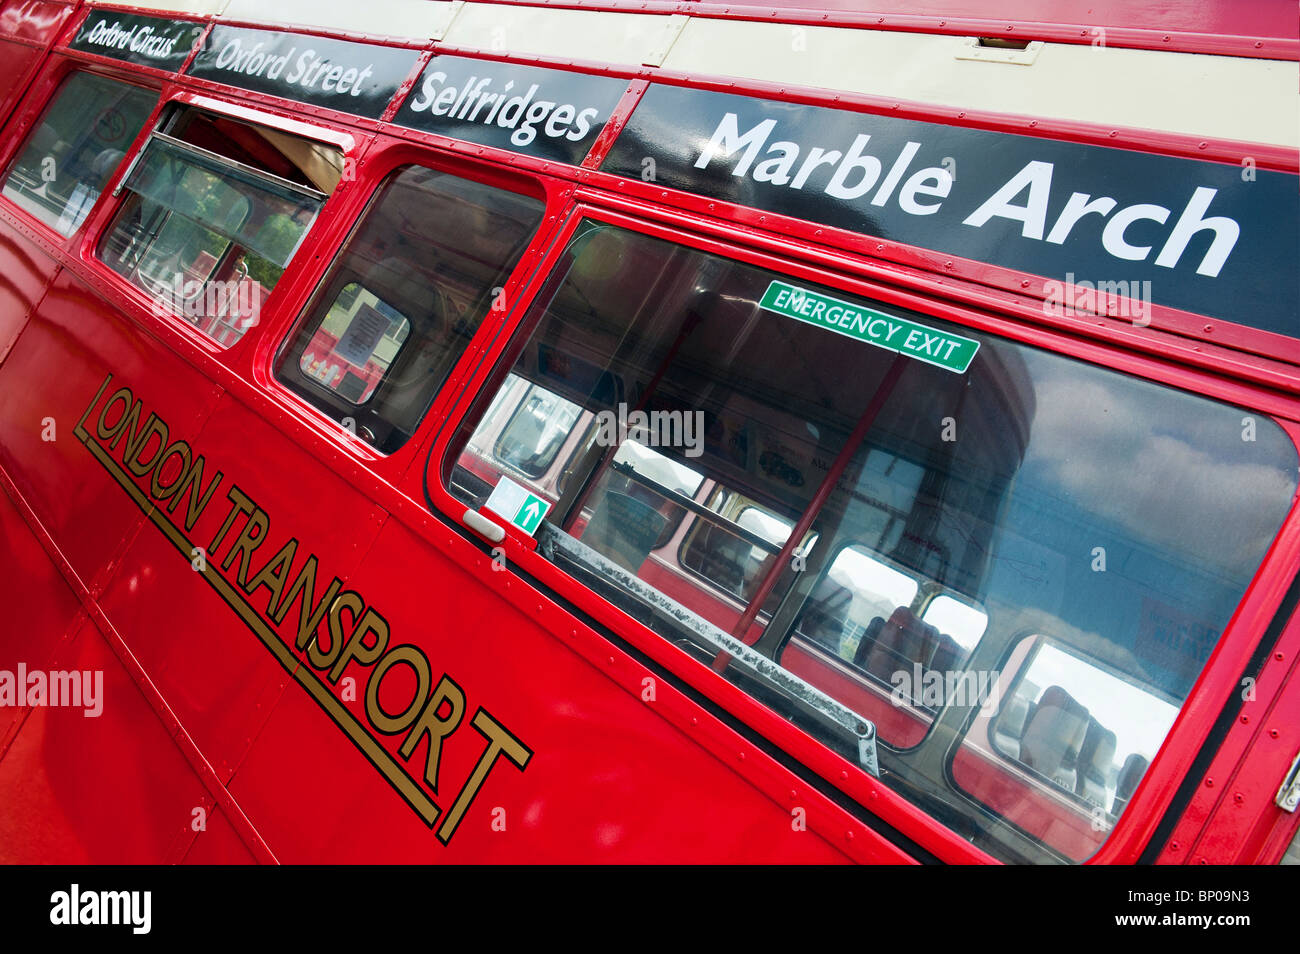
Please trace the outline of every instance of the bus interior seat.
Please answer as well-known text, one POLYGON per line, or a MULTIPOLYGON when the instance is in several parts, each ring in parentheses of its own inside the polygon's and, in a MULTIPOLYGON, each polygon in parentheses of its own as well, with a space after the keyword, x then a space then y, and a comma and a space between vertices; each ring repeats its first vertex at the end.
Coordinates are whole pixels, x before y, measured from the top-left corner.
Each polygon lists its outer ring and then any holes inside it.
POLYGON ((1091 718, 1078 757, 1078 775, 1075 792, 1090 802, 1105 807, 1107 782, 1111 774, 1117 742, 1115 733, 1102 725, 1095 718, 1091 718))
POLYGON ((685 564, 721 588, 737 595, 742 594, 747 577, 746 571, 749 552, 753 548, 750 544, 726 530, 711 523, 704 522, 699 534, 698 541, 687 547, 683 555, 685 564))
POLYGON ((1019 759, 1023 764, 1044 776, 1070 788, 1074 788, 1074 764, 1086 736, 1090 717, 1087 709, 1079 703, 1062 687, 1054 685, 1047 688, 1027 718, 1024 731, 1021 738, 1019 759))
POLYGON ((1149 765, 1148 759, 1140 754, 1132 752, 1126 759, 1118 774, 1116 786, 1116 792, 1112 814, 1116 816, 1120 815, 1144 774, 1149 765))
POLYGON ((922 622, 908 607, 897 607, 879 631, 874 641, 868 643, 865 638, 855 654, 854 663, 876 676, 888 682, 893 674, 901 669, 910 671, 915 663, 929 669, 939 638, 937 627, 922 622))
POLYGON ((851 590, 827 576, 816 587, 806 608, 796 623, 797 630, 805 638, 836 655, 840 655, 841 643, 853 597, 851 590))
POLYGON ((1020 743, 1026 725, 1034 708, 1034 703, 1022 694, 1016 693, 1011 695, 1003 711, 994 724, 993 729, 997 746, 1012 758, 1020 759, 1020 743))

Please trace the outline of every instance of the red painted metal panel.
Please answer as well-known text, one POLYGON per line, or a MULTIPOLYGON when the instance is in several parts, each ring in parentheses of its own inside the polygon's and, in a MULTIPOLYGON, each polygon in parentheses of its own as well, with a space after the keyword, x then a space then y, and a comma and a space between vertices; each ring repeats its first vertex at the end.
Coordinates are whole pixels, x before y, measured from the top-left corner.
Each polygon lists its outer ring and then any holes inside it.
POLYGON ((19 233, 0 221, 0 363, 4 360, 57 271, 57 263, 43 252, 35 248, 19 233))
POLYGON ((213 808, 207 812, 202 822, 203 826, 183 860, 185 864, 209 865, 251 864, 257 861, 226 817, 219 809, 213 808))
POLYGON ((1293 617, 1258 669, 1250 672, 1234 689, 1243 701, 1238 715, 1204 774, 1196 778, 1197 786, 1185 810, 1161 850, 1159 863, 1276 863, 1287 846, 1300 819, 1277 807, 1274 800, 1283 778, 1300 748, 1300 614, 1293 617))
MULTIPOLYGON (((150 519, 138 533, 100 599, 103 608, 223 782, 228 781, 290 677, 232 609, 193 567, 192 546, 204 547, 206 561, 232 581, 249 584, 289 539, 300 541, 294 572, 309 551, 320 555, 317 586, 321 590, 334 574, 346 580, 373 539, 384 514, 307 454, 285 442, 277 431, 227 395, 200 432, 187 434, 176 426, 174 436, 188 441, 205 459, 208 481, 219 471, 223 476, 191 529, 185 529, 188 501, 165 516, 192 548, 182 553, 150 519), (247 497, 268 516, 265 543, 232 553, 253 508, 240 512, 234 501, 247 497)), ((258 588, 248 600, 260 611, 266 609, 269 590, 258 588)), ((285 628, 294 626, 296 607, 286 615, 285 628)), ((151 405, 171 423, 167 407, 151 405)))
POLYGON ((96 627, 88 621, 52 666, 58 669, 103 672, 103 706, 101 716, 87 719, 82 708, 45 706, 33 709, 0 765, 0 863, 139 863, 174 859, 190 839, 192 812, 207 797, 202 785, 96 627))
MULTIPOLYGON (((214 403, 218 391, 155 339, 141 334, 69 272, 62 272, 0 369, 0 461, 80 577, 93 588, 95 575, 123 547, 142 516, 107 475, 97 468, 73 430, 110 372, 131 384, 141 402, 136 434, 143 433, 151 409, 162 409, 167 426, 179 434, 195 434, 197 425, 214 403), (42 439, 49 419, 56 428, 54 440, 42 439)), ((119 403, 102 424, 115 425, 128 408, 119 403)), ((139 450, 147 457, 156 444, 156 437, 139 450)), ((98 417, 85 425, 92 429, 101 424, 98 417)), ((121 384, 114 384, 104 393, 107 398, 121 384)), ((119 452, 129 437, 120 434, 119 452)), ((148 478, 132 478, 146 486, 148 478)))
POLYGON ((8 0, 0 11, 0 33, 6 37, 47 46, 56 39, 60 28, 67 20, 78 4, 72 3, 52 2, 48 0, 8 0))
MULTIPOLYGON (((480 706, 533 752, 522 772, 504 758, 495 762, 445 847, 436 836, 298 687, 291 687, 232 784, 232 791, 286 861, 667 861, 672 859, 829 861, 844 858, 813 831, 797 831, 789 810, 755 789, 658 714, 654 706, 616 684, 537 625, 540 614, 500 608, 478 571, 458 566, 400 526, 390 522, 350 584, 388 621, 391 647, 410 643, 427 655, 434 681, 446 673, 464 692, 463 719, 442 744, 436 800, 444 818, 451 813, 485 750, 487 740, 470 725, 480 706)), ((380 681, 379 704, 399 713, 411 699, 416 679, 405 669, 380 681)), ((353 663, 342 674, 356 678, 356 698, 343 704, 364 724, 370 669, 353 663)), ((399 754, 404 733, 386 738, 385 747, 418 779, 429 760, 425 741, 406 763, 399 754)), ((900 857, 886 846, 877 857, 900 857)))
MULTIPOLYGON (((30 670, 46 666, 77 622, 82 604, 50 559, 18 509, 6 493, 0 491, 0 604, 20 608, 20 624, 0 627, 0 671, 16 673, 20 662, 30 670)), ((24 713, 22 706, 0 707, 0 758, 7 747, 24 713)))
POLYGON ((0 38, 0 123, 5 120, 26 89, 32 73, 43 55, 41 48, 32 45, 15 43, 0 38))
MULTIPOLYGON (((15 551, 44 559, 11 578, 22 593, 54 591, 44 637, 111 670, 114 697, 135 699, 128 709, 96 721, 98 746, 88 757, 61 710, 33 710, 0 767, 0 836, 37 817, 43 827, 20 846, 22 858, 245 860, 267 854, 220 784, 226 780, 273 851, 288 860, 843 860, 904 860, 902 853, 709 711, 726 707, 888 823, 946 860, 988 860, 937 823, 660 639, 624 619, 531 554, 532 540, 509 539, 508 554, 643 653, 709 699, 698 705, 661 678, 653 704, 640 695, 651 671, 515 576, 492 573, 482 552, 424 512, 420 474, 412 472, 405 497, 392 488, 459 405, 456 389, 481 387, 494 326, 489 322, 405 453, 384 460, 357 450, 269 380, 272 354, 386 164, 432 154, 482 157, 485 178, 507 177, 507 165, 549 175, 550 226, 563 216, 568 178, 610 188, 587 198, 694 232, 765 250, 811 276, 821 267, 866 276, 883 298, 1162 381, 1294 416, 1296 401, 1240 382, 1251 379, 1285 387, 1288 370, 1260 359, 1117 328, 1036 327, 1030 300, 970 283, 1023 291, 1025 278, 966 262, 954 267, 902 246, 875 249, 903 264, 858 259, 830 245, 870 254, 866 241, 714 203, 436 137, 402 131, 414 145, 381 135, 358 184, 343 186, 317 224, 313 257, 298 256, 261 326, 224 354, 176 323, 148 316, 138 297, 110 291, 111 306, 86 288, 120 282, 91 261, 89 240, 45 245, 67 268, 29 325, 14 338, 54 269, 18 229, 0 229, 0 272, 0 357, 8 321, 13 349, 0 371, 0 460, 75 570, 92 588, 124 642, 105 643, 93 624, 83 625, 75 644, 58 643, 59 619, 76 619, 78 600, 28 538, 15 551), (269 515, 268 543, 253 548, 247 580, 290 535, 319 557, 322 583, 336 575, 388 621, 393 641, 421 648, 437 676, 446 671, 466 692, 465 720, 446 741, 437 796, 441 809, 463 789, 485 744, 469 723, 481 705, 534 752, 524 772, 498 761, 446 847, 304 687, 316 684, 339 713, 365 726, 365 667, 355 664, 357 696, 327 680, 296 647, 279 661, 249 621, 267 609, 265 588, 244 600, 237 586, 238 561, 203 577, 190 567, 183 542, 212 540, 231 506, 224 493, 235 484, 269 515), (114 479, 71 431, 109 372, 115 375, 98 408, 123 384, 142 400, 141 422, 153 411, 228 477, 193 529, 149 504, 149 477, 114 479), (107 826, 75 764, 84 757, 93 772, 121 781, 123 826, 107 826), (46 818, 15 781, 29 778, 49 803, 46 818), (209 830, 196 835, 190 824, 194 807, 209 808, 209 830), (39 422, 50 415, 60 428, 57 442, 41 441, 39 422), (808 832, 790 824, 798 807, 808 808, 808 832)), ((1125 825, 1103 853, 1110 861, 1135 859, 1180 779, 1297 562, 1294 517, 1133 804, 1144 820, 1125 825)), ((304 108, 304 115, 335 120, 334 137, 383 125, 304 108)), ((1178 153, 1202 148, 1173 137, 1153 137, 1141 147, 1178 153)), ((401 735, 379 736, 379 752, 402 769, 401 735)), ((386 710, 401 709, 402 677, 394 674, 381 693, 386 710)), ((292 104, 251 93, 238 96, 288 117, 292 104)), ((22 541, 17 510, 0 512, 0 531, 22 541)), ((211 558, 220 561, 247 523, 241 516, 211 558)), ((825 91, 780 90, 779 98, 826 102, 825 91)), ((106 201, 87 223, 87 236, 106 224, 114 203, 106 201)), ((1278 843, 1277 825, 1249 833, 1249 844, 1278 843)), ((942 120, 997 127, 997 121, 931 112, 942 120)), ((1059 131, 1038 131, 1091 142, 1104 130, 1059 131)), ((1248 797, 1262 799, 1269 772, 1258 771, 1248 797)), ((410 759, 418 789, 427 740, 410 759)), ((1209 144, 1208 154, 1228 158, 1234 144, 1209 144)), ((433 489, 453 520, 464 510, 433 489)), ((714 5, 659 6, 696 14, 714 5)), ((541 261, 535 252, 520 265, 525 274, 541 261)), ((83 425, 93 441, 99 413, 83 425)), ((291 611, 278 634, 296 625, 291 611)))

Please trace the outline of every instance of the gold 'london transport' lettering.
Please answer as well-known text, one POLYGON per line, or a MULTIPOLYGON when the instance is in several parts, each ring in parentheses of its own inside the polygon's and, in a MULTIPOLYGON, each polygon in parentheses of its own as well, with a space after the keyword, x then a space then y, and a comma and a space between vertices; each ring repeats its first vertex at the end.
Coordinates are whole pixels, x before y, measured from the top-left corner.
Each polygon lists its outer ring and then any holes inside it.
POLYGON ((270 555, 271 517, 255 500, 213 467, 184 440, 175 438, 157 412, 147 413, 128 387, 118 387, 100 404, 113 378, 109 373, 76 425, 75 435, 187 561, 200 547, 206 557, 191 564, 419 815, 446 845, 488 777, 502 757, 523 771, 534 753, 480 705, 468 721, 487 744, 466 779, 456 788, 438 774, 445 746, 467 719, 466 692, 447 673, 437 674, 424 652, 413 644, 394 644, 387 619, 357 591, 344 588, 344 581, 321 571, 318 557, 291 537, 270 555), (392 712, 380 702, 383 680, 403 667, 414 677, 416 688, 409 705, 392 712), (347 674, 364 684, 364 722, 333 691, 347 674), (210 540, 193 540, 194 528, 210 506, 226 514, 210 540), (378 740, 383 736, 402 738, 394 754, 378 740))

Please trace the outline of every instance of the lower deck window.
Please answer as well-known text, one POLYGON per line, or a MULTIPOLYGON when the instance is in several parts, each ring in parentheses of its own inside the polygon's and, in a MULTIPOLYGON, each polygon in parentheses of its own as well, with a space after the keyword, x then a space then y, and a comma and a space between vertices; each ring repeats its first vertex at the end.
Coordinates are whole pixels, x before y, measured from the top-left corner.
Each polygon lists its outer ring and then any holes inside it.
POLYGON ((275 286, 341 176, 342 154, 336 149, 268 128, 189 108, 168 115, 146 143, 122 185, 129 195, 100 244, 99 253, 104 262, 154 298, 156 312, 180 316, 225 348, 233 344, 258 322, 263 301, 275 286))
POLYGON ((37 124, 8 173, 2 190, 5 197, 67 237, 80 227, 157 103, 158 93, 87 73, 75 73, 64 82, 37 124))
MULTIPOLYGON (((543 201, 424 167, 413 166, 398 170, 384 182, 326 278, 299 326, 277 356, 276 375, 281 382, 382 452, 391 453, 407 441, 490 310, 501 307, 506 282, 539 225, 543 201)), ((525 410, 513 435, 520 466, 537 467, 547 451, 545 441, 530 448, 526 442, 544 439, 525 425, 539 419, 535 410, 525 410)))
POLYGON ((592 220, 581 226, 526 317, 513 361, 466 419, 442 477, 464 503, 481 509, 502 483, 515 483, 552 504, 537 532, 540 553, 611 603, 706 663, 852 760, 864 761, 864 724, 875 726, 881 779, 969 840, 1004 860, 1082 861, 1097 851, 1122 815, 1276 534, 1296 491, 1297 449, 1274 422, 1256 417, 1246 441, 1239 409, 753 265, 592 220), (804 301, 838 300, 838 311, 979 342, 974 357, 961 372, 840 334, 770 306, 777 285, 804 301), (519 419, 528 422, 526 441, 502 439, 519 419))

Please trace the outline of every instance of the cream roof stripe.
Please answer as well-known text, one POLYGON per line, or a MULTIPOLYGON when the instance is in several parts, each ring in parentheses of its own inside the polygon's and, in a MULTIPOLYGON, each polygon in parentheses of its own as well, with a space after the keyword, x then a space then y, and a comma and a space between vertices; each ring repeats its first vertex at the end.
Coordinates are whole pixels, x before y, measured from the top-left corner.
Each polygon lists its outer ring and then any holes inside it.
POLYGON ((954 107, 1186 134, 1192 136, 1300 147, 1300 63, 1283 61, 1079 45, 1044 43, 1031 66, 957 58, 969 51, 968 39, 954 36, 727 21, 691 18, 662 66, 669 69, 792 84, 954 107))
POLYGON ((90 6, 103 8, 130 7, 153 11, 194 16, 209 16, 217 14, 225 7, 227 0, 147 0, 147 2, 124 2, 124 0, 97 0, 90 6))
POLYGON ((229 0, 221 14, 221 19, 273 24, 285 24, 417 41, 442 38, 463 2, 459 0, 295 0, 229 0))

